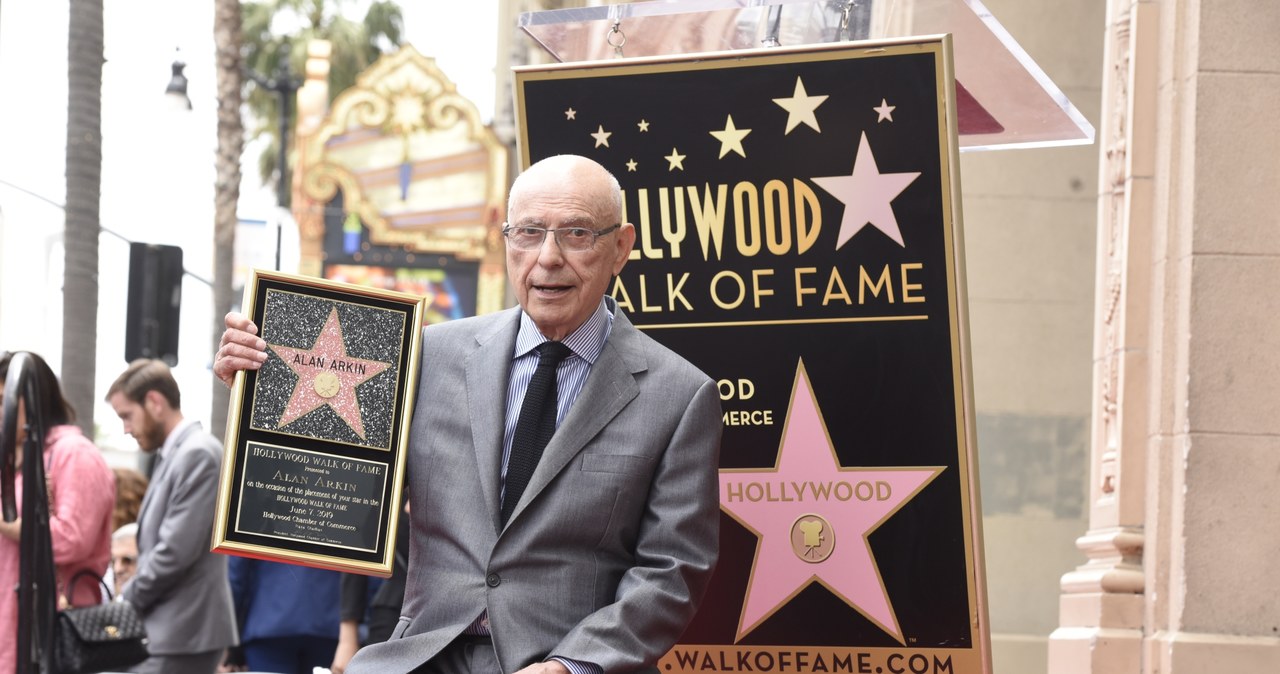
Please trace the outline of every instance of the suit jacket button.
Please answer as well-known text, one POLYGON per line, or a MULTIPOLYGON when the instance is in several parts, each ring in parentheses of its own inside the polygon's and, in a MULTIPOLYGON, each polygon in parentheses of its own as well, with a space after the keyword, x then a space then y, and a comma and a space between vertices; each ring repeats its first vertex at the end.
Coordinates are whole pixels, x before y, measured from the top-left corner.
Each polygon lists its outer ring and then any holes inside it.
POLYGON ((499 575, 495 573, 491 573, 486 577, 486 582, 489 587, 498 587, 501 583, 501 579, 499 575))

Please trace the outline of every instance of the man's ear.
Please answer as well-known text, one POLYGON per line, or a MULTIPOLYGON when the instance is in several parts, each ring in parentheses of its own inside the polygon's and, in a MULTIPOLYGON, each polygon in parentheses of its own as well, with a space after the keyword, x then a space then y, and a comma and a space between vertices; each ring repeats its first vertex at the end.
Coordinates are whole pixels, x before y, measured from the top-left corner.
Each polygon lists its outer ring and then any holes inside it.
POLYGON ((616 276, 625 265, 634 246, 636 235, 636 231, 634 227, 631 223, 623 223, 617 233, 617 249, 612 273, 616 276))
POLYGON ((157 416, 165 411, 168 407, 168 402, 160 392, 156 390, 149 390, 144 395, 144 408, 153 416, 157 416))

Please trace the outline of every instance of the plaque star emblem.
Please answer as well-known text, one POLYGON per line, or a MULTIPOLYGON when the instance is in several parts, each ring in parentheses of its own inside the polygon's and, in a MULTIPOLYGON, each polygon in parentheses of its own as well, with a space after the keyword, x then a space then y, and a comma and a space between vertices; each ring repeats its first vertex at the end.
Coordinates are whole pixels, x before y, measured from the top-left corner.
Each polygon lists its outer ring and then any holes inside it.
POLYGON ((669 163, 669 171, 673 171, 677 169, 684 170, 683 164, 683 160, 688 155, 679 154, 677 149, 673 147, 672 153, 664 157, 669 163))
POLYGON ((893 122, 892 113, 897 107, 888 105, 886 99, 882 99, 880 106, 873 108, 878 114, 877 123, 886 120, 893 122))
POLYGON ((314 344, 309 350, 269 344, 269 348, 299 377, 276 427, 282 428, 326 404, 364 441, 365 437, 360 405, 356 395, 356 386, 379 374, 391 366, 387 363, 353 357, 347 354, 337 308, 333 307, 314 344))
POLYGON ((577 111, 571 107, 565 111, 566 120, 576 120, 576 115, 577 111))
POLYGON ((628 168, 628 172, 635 172, 638 164, 634 159, 630 159, 626 164, 627 168, 628 168))
POLYGON ((612 132, 607 132, 603 129, 602 125, 598 125, 598 131, 590 134, 589 134, 596 142, 594 147, 597 148, 602 146, 609 147, 608 139, 612 134, 612 132))
POLYGON ((721 508, 759 538, 736 635, 739 640, 815 581, 903 644, 904 640, 867 537, 944 470, 938 467, 855 468, 840 465, 802 361, 798 367, 776 465, 771 469, 723 469, 719 475, 721 508))
POLYGON ((732 151, 737 153, 744 158, 746 157, 745 151, 742 144, 742 140, 751 132, 751 129, 736 129, 734 123, 730 114, 727 118, 725 129, 718 131, 714 131, 708 132, 714 137, 721 142, 719 158, 723 158, 728 152, 732 151))
POLYGON ((826 100, 829 96, 809 96, 805 89, 801 78, 797 77, 793 96, 788 98, 774 98, 773 101, 789 113, 784 135, 788 134, 801 123, 805 124, 814 130, 820 132, 819 126, 815 113, 816 108, 826 100))
POLYGON ((844 203, 845 207, 837 242, 837 250, 867 224, 871 224, 904 248, 905 244, 897 221, 890 203, 919 176, 921 172, 880 173, 864 131, 860 139, 852 174, 847 176, 816 177, 811 180, 844 203))
POLYGON ((637 125, 639 129, 639 132, 644 133, 648 132, 650 123, 646 120, 642 119, 637 125))

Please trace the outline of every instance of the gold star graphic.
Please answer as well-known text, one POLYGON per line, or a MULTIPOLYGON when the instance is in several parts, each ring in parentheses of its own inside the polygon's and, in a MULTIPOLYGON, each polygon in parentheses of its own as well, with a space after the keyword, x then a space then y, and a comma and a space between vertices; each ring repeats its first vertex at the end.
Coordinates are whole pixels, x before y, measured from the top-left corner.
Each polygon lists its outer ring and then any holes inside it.
POLYGON ((602 146, 609 147, 608 139, 613 133, 604 131, 602 125, 598 125, 598 129, 596 133, 588 134, 596 140, 595 148, 602 146))
POLYGON ((742 139, 751 132, 751 129, 739 129, 735 128, 731 115, 727 117, 726 128, 720 131, 714 131, 708 132, 714 137, 721 142, 719 158, 723 158, 728 152, 733 151, 745 158, 745 151, 742 144, 742 139))
POLYGON ((882 98, 881 105, 872 109, 878 113, 877 123, 886 120, 893 122, 892 113, 897 107, 888 105, 886 100, 882 98))
POLYGON ((682 161, 687 155, 679 154, 677 149, 673 147, 672 153, 664 158, 668 160, 669 164, 669 171, 673 171, 678 168, 683 171, 684 169, 682 161))
POLYGON ((793 96, 788 98, 774 98, 773 101, 788 112, 787 125, 783 135, 789 134, 796 126, 802 123, 821 133, 815 113, 816 108, 826 100, 829 96, 808 96, 800 77, 797 77, 793 96))
POLYGON ((647 132, 649 127, 649 121, 642 119, 637 125, 641 133, 647 132))
POLYGON ((565 111, 565 115, 567 120, 576 120, 576 110, 571 107, 565 111))
POLYGON ((635 172, 638 164, 634 159, 630 159, 626 164, 628 168, 628 172, 635 172))

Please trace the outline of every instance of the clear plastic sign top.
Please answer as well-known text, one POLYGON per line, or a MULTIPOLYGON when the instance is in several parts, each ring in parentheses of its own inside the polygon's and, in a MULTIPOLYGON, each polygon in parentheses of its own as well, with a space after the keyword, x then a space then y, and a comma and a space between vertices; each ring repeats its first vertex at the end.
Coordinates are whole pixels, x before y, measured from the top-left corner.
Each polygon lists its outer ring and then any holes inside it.
POLYGON ((964 151, 1090 144, 1094 139, 1094 128, 978 0, 654 0, 645 2, 523 13, 518 25, 561 63, 647 56, 668 56, 765 47, 796 47, 850 40, 870 40, 950 33, 953 38, 960 148, 964 151))

